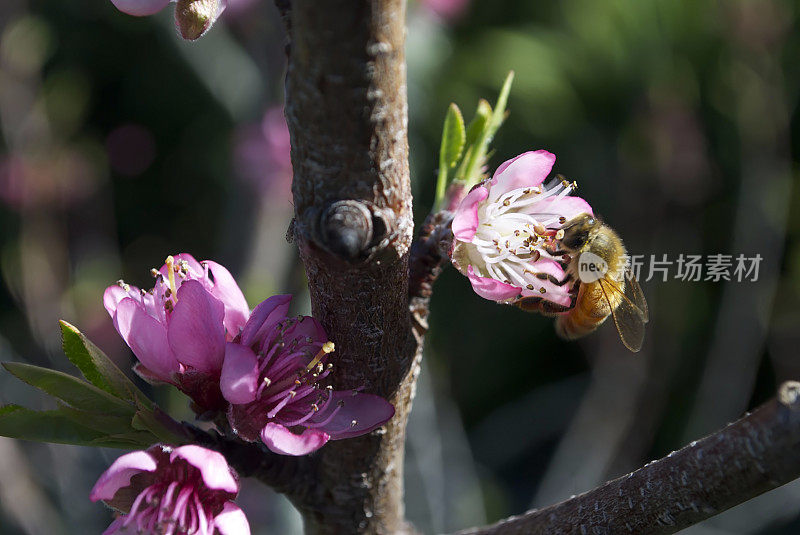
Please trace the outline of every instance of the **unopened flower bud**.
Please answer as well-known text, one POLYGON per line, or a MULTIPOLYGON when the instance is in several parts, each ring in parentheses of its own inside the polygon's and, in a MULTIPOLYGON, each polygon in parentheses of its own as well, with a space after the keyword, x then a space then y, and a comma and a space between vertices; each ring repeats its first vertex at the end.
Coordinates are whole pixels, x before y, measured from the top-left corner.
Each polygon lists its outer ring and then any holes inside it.
POLYGON ((178 0, 175 12, 175 24, 181 36, 186 40, 196 40, 207 32, 224 10, 226 6, 226 0, 178 0))

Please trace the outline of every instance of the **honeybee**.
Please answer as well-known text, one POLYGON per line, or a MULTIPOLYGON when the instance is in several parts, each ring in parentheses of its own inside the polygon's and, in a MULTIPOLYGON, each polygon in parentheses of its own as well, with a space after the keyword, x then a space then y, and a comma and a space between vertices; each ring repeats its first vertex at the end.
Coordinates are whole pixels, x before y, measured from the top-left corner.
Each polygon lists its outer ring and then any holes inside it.
POLYGON ((561 256, 566 264, 566 278, 558 284, 572 283, 573 300, 569 307, 562 307, 544 301, 526 306, 523 302, 521 308, 530 310, 535 309, 544 314, 556 317, 555 327, 558 335, 569 340, 581 337, 593 331, 611 315, 624 345, 633 352, 638 352, 641 348, 644 336, 644 326, 649 320, 648 308, 640 286, 626 262, 626 250, 620 237, 608 226, 598 219, 588 214, 582 214, 562 224, 554 242, 558 249, 548 251, 555 256, 561 256))

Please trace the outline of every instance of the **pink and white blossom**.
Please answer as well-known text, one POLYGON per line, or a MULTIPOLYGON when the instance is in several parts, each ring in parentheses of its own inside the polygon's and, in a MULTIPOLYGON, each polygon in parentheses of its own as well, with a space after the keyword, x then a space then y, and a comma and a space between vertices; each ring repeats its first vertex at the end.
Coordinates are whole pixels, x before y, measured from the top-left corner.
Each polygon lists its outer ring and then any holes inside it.
POLYGON ((103 534, 173 535, 250 535, 249 525, 243 511, 233 502, 239 491, 238 476, 220 453, 195 445, 187 445, 175 448, 158 443, 144 451, 137 451, 121 456, 102 474, 89 495, 92 501, 101 500, 121 513, 103 534))
POLYGON ((486 299, 506 303, 513 303, 523 298, 539 298, 565 307, 571 305, 570 286, 556 284, 566 276, 562 266, 546 249, 553 246, 555 234, 564 222, 582 213, 592 214, 592 209, 584 199, 568 195, 576 185, 562 180, 548 187, 543 185, 555 162, 555 155, 543 150, 525 153, 505 162, 497 168, 492 178, 473 188, 456 209, 452 225, 454 240, 452 261, 456 268, 469 278, 475 292, 486 299))
POLYGON ((229 403, 228 420, 235 433, 244 440, 254 442, 260 439, 273 452, 289 455, 304 455, 319 449, 329 440, 349 438, 367 433, 382 425, 394 415, 394 407, 380 396, 352 391, 336 391, 324 381, 335 369, 329 358, 334 348, 319 322, 310 317, 286 318, 291 295, 276 295, 256 306, 238 339, 227 344, 221 379, 222 393, 229 403))
POLYGON ((241 291, 228 270, 214 261, 197 262, 189 253, 169 257, 161 269, 152 271, 156 281, 153 289, 146 291, 120 281, 107 288, 104 294, 104 304, 117 330, 139 360, 135 368, 138 374, 150 382, 164 382, 173 384, 192 398, 200 410, 219 410, 226 406, 219 389, 219 379, 225 354, 225 344, 236 337, 244 326, 249 316, 249 308, 241 291))

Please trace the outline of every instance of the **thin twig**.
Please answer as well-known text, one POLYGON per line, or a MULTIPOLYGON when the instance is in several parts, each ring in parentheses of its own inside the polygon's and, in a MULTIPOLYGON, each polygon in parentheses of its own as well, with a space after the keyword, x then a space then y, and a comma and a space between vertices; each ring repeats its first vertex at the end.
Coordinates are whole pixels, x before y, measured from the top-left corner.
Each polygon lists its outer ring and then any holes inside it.
POLYGON ((504 520, 494 525, 462 531, 459 535, 520 534, 637 534, 660 535, 671 534, 800 477, 800 383, 792 381, 782 384, 778 396, 744 417, 713 434, 640 469, 588 492, 555 505, 504 520))

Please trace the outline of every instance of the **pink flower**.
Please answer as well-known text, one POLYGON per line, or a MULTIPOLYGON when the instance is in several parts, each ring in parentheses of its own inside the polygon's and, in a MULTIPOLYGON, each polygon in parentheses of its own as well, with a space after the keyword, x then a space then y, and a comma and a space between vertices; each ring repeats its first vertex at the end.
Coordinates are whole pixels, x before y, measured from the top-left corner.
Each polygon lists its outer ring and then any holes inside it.
POLYGON ((249 310, 245 298, 228 270, 213 261, 197 262, 190 254, 181 254, 168 258, 161 270, 152 270, 157 282, 151 291, 140 290, 121 281, 107 288, 104 294, 104 304, 117 330, 139 360, 135 369, 140 376, 152 382, 167 382, 175 385, 193 399, 201 411, 222 409, 225 405, 218 384, 225 352, 225 344, 236 337, 247 321, 249 310))
POLYGON ((175 447, 157 444, 144 451, 137 451, 121 456, 100 477, 89 495, 92 501, 103 500, 106 504, 123 513, 107 529, 103 534, 124 533, 144 535, 214 535, 250 535, 249 525, 243 511, 232 501, 239 492, 238 476, 228 465, 223 454, 194 445, 175 447))
POLYGON ((261 123, 248 125, 239 128, 234 139, 234 168, 240 178, 250 183, 266 198, 275 198, 279 202, 288 205, 291 198, 292 167, 290 153, 290 136, 282 107, 276 106, 267 110, 261 123))
POLYGON ((492 178, 472 189, 455 211, 452 227, 455 236, 452 263, 469 278, 475 292, 482 297, 499 302, 513 303, 522 298, 539 298, 564 306, 570 306, 570 285, 557 285, 565 276, 562 266, 544 247, 554 245, 554 235, 564 222, 582 213, 593 214, 590 205, 579 197, 567 196, 575 186, 563 180, 549 187, 541 186, 555 162, 555 156, 547 151, 540 150, 525 153, 501 164, 492 178))
POLYGON ((130 15, 139 16, 143 16, 152 15, 164 9, 172 0, 111 0, 115 7, 121 11, 130 15))
POLYGON ((380 396, 350 391, 336 391, 322 382, 332 371, 333 365, 328 362, 328 356, 334 349, 321 325, 311 317, 302 316, 290 319, 286 317, 291 295, 277 295, 265 300, 254 309, 239 338, 227 344, 221 379, 222 394, 231 404, 228 414, 230 426, 242 439, 253 442, 260 438, 273 452, 290 455, 305 455, 322 447, 328 440, 349 438, 370 432, 390 419, 394 413, 394 407, 380 396))

